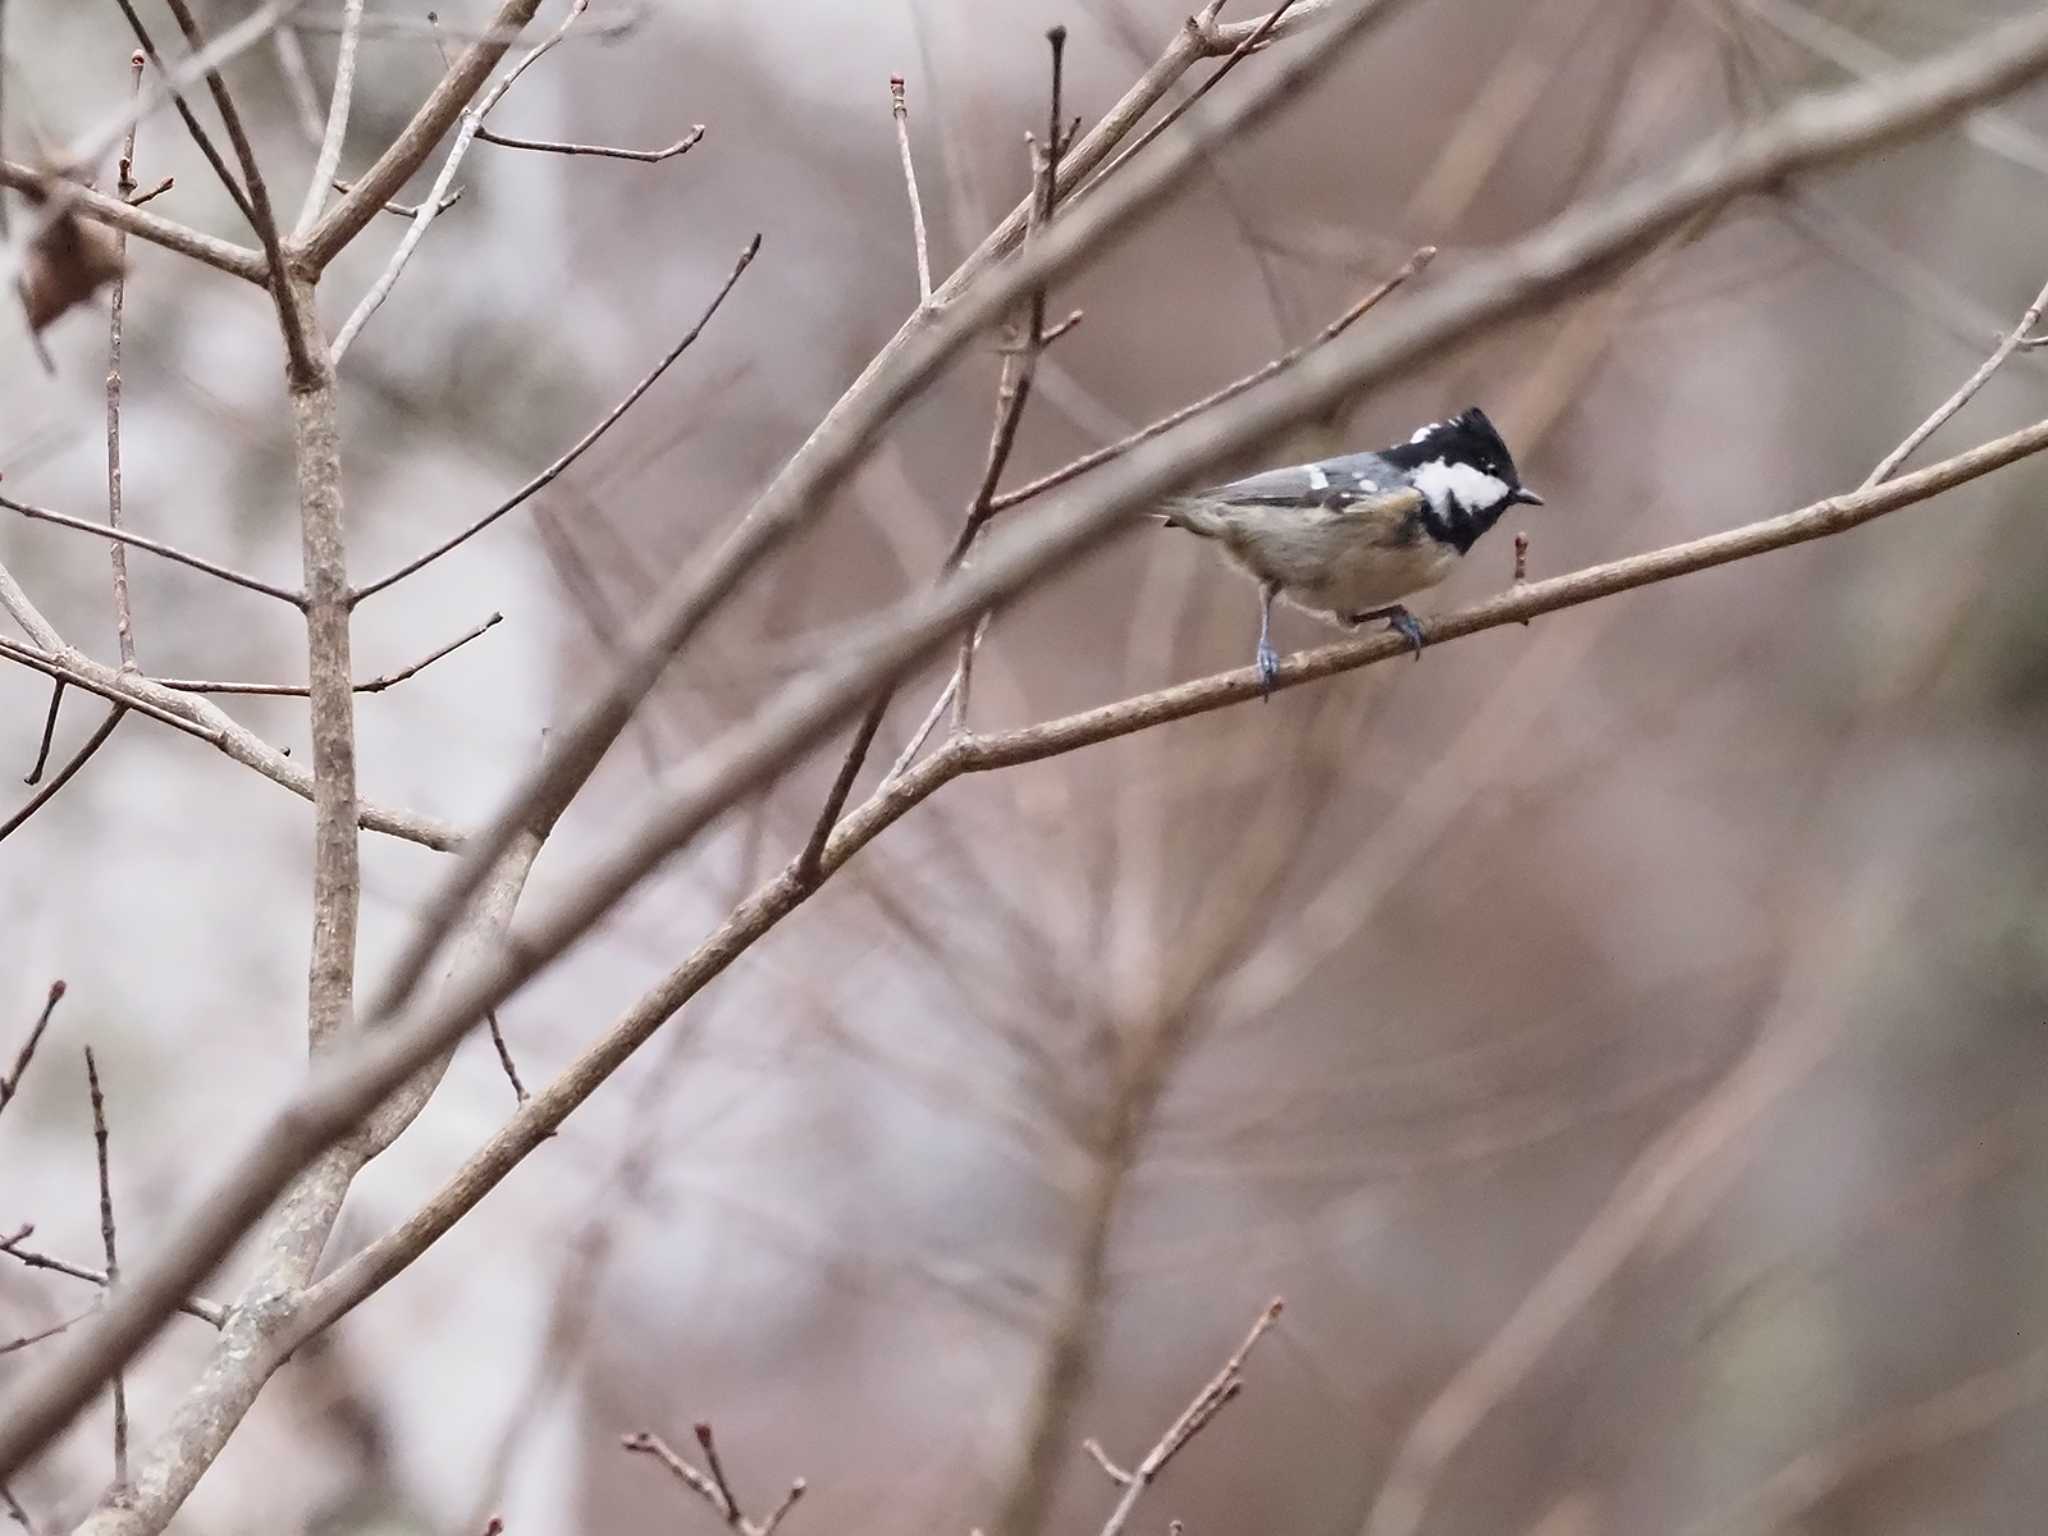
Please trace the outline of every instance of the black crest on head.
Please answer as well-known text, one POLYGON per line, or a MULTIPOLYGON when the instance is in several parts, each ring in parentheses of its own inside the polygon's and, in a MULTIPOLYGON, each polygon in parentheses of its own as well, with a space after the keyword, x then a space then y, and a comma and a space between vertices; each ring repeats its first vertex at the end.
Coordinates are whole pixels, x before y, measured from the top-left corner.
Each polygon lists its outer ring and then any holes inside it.
POLYGON ((1474 405, 1457 415, 1419 430, 1410 441, 1383 450, 1382 456, 1402 468, 1409 470, 1436 459, 1468 464, 1512 486, 1520 485, 1519 477, 1506 444, 1495 427, 1480 407, 1474 405))

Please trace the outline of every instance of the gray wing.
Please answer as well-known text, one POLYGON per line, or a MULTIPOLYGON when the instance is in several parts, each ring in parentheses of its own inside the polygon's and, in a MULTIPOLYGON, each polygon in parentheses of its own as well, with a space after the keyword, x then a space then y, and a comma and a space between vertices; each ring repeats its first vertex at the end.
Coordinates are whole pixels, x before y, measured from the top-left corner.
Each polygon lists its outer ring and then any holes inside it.
POLYGON ((1242 505, 1325 506, 1334 510, 1363 499, 1370 499, 1405 485, 1399 471, 1375 453, 1356 453, 1316 463, 1275 469, 1197 492, 1192 499, 1242 505))

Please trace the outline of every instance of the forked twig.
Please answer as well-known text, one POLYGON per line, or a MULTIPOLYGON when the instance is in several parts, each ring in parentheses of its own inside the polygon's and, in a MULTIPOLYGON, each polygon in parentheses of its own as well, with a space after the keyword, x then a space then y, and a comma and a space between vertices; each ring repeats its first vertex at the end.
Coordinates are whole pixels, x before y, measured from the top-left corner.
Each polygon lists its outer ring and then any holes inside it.
POLYGON ((695 1435, 704 1454, 708 1471, 697 1468, 678 1454, 659 1437, 645 1430, 622 1435, 621 1445, 628 1452, 650 1455, 661 1463, 683 1486, 706 1501, 725 1525, 744 1536, 771 1536, 806 1492, 805 1479, 795 1479, 779 1504, 762 1521, 753 1521, 744 1514, 726 1476, 710 1423, 701 1421, 695 1425, 695 1435))
POLYGON ((1124 1492, 1102 1529, 1101 1536, 1117 1536, 1125 1527, 1140 1498, 1167 1465, 1243 1388, 1242 1370, 1252 1350, 1279 1319, 1285 1303, 1277 1296, 1262 1312, 1243 1341, 1135 1467, 1124 1471, 1104 1451, 1096 1440, 1083 1441, 1083 1448, 1124 1492))

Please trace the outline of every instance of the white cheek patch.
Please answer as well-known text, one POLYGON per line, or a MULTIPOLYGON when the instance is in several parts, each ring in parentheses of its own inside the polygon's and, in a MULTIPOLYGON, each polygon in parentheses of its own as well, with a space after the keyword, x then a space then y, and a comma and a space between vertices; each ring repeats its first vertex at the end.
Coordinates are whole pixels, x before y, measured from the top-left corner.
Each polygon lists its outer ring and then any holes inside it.
POLYGON ((1329 477, 1325 470, 1319 465, 1310 465, 1307 470, 1307 479, 1309 486, 1312 490, 1320 492, 1328 488, 1329 484, 1329 477))
POLYGON ((1413 483, 1440 513, 1451 498, 1468 509, 1481 510, 1493 507, 1509 494, 1509 487, 1505 482, 1469 464, 1435 459, 1420 466, 1413 475, 1413 483))

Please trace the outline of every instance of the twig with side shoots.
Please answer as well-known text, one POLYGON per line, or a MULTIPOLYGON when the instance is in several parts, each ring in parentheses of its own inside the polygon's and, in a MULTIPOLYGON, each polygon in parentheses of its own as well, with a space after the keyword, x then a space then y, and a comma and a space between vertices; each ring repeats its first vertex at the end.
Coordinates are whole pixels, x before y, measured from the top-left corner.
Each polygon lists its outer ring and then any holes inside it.
MULTIPOLYGON (((1046 291, 1042 284, 1028 295, 1018 344, 1005 350, 1000 372, 994 422, 980 482, 963 516, 962 525, 935 578, 941 583, 960 567, 992 514, 995 488, 1010 456, 1029 396, 1037 359, 1044 346, 1046 291)), ((1032 187, 1025 241, 1027 249, 1053 216, 1062 128, 1062 87, 1065 28, 1056 26, 1046 33, 1051 59, 1047 143, 1032 146, 1032 187)), ((861 721, 813 825, 802 856, 802 866, 814 876, 826 844, 895 695, 893 686, 878 692, 861 721)), ((979 620, 963 641, 956 682, 949 688, 958 729, 963 728, 969 668, 981 625, 979 620)))
POLYGON ((1093 1438, 1082 1443, 1085 1451, 1124 1492, 1102 1529, 1101 1536, 1120 1536, 1140 1498, 1169 1463, 1243 1388, 1242 1370, 1252 1350, 1279 1319, 1285 1302, 1276 1297, 1262 1312, 1244 1340, 1135 1467, 1124 1471, 1104 1451, 1093 1438))
POLYGON ((746 1517, 727 1479, 710 1424, 701 1420, 694 1428, 708 1470, 699 1469, 678 1454, 659 1437, 645 1430, 622 1435, 621 1447, 629 1452, 649 1455, 661 1463, 679 1483, 705 1501, 725 1525, 742 1536, 772 1536, 804 1494, 807 1486, 804 1478, 795 1479, 782 1500, 760 1521, 746 1517))
MULTIPOLYGON (((969 617, 1076 558, 1112 533, 1132 510, 1445 343, 1535 307, 1586 274, 1638 250, 1706 204, 1925 127, 2048 68, 2048 18, 2034 17, 1993 30, 1880 86, 1800 104, 1662 176, 1638 183, 1469 268, 1371 345, 1336 347, 1228 409, 1136 450, 1089 493, 1071 492, 1033 528, 999 535, 984 558, 948 587, 895 608, 845 655, 768 699, 757 719, 692 757, 649 827, 632 829, 634 850, 606 861, 528 928, 464 968, 435 1002, 404 1006, 445 931, 532 815, 588 775, 588 750, 615 736, 665 660, 751 562, 802 520, 781 498, 826 490, 943 356, 953 327, 979 326, 1111 232, 1084 207, 1054 227, 1036 249, 921 330, 910 359, 825 429, 828 443, 782 477, 759 513, 770 525, 690 574, 634 647, 626 672, 578 732, 564 733, 565 774, 530 784, 505 825, 476 842, 484 870, 467 870, 442 893, 446 917, 430 912, 422 938, 377 1006, 365 1009, 363 1040, 294 1092, 93 1327, 60 1339, 0 1406, 0 1476, 34 1453, 151 1334, 191 1278, 210 1269, 296 1173, 462 1035, 469 1025, 583 932, 639 876, 861 706, 889 678, 945 643, 969 617)), ((537 1093, 462 1176, 461 1189, 304 1292, 246 1361, 235 1391, 248 1397, 300 1337, 411 1260, 451 1209, 471 1203, 524 1156, 524 1139, 575 1107, 692 992, 807 894, 784 874, 549 1088, 537 1093)), ((1446 639, 1855 526, 2048 447, 2047 422, 1886 485, 1685 545, 1539 583, 1436 620, 1433 634, 1446 639)), ((1291 683, 1398 655, 1399 638, 1377 636, 1290 659, 1281 676, 1291 683)), ((1255 695, 1258 680, 1249 669, 1211 681, 1205 708, 1255 695)), ((857 811, 826 852, 833 868, 872 834, 857 811)), ((893 788, 886 823, 928 790, 925 763, 893 788)), ((956 771, 986 745, 970 737, 937 754, 956 771)), ((1131 211, 1111 187, 1096 202, 1110 223, 1131 211)), ((1094 725, 1104 739, 1123 732, 1121 717, 1094 725)), ((1171 145, 1132 176, 1172 162, 1171 145)))

